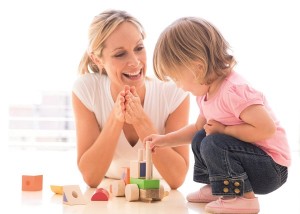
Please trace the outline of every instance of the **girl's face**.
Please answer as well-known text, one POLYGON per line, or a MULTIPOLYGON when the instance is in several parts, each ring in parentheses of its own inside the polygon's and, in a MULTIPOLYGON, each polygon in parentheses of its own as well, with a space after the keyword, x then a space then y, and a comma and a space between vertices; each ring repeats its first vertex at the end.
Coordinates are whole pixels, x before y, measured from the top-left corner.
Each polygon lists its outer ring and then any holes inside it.
POLYGON ((135 86, 137 88, 144 86, 144 82, 146 70, 146 54, 141 33, 134 24, 128 22, 124 22, 118 26, 114 32, 106 39, 100 60, 100 65, 105 69, 107 74, 111 80, 112 86, 116 88, 121 88, 125 85, 135 86))
POLYGON ((180 72, 184 72, 184 75, 178 80, 174 80, 177 86, 178 87, 183 89, 183 90, 191 92, 194 96, 202 96, 206 95, 209 89, 209 86, 207 85, 198 83, 196 78, 193 73, 185 68, 185 70, 181 70, 180 72))

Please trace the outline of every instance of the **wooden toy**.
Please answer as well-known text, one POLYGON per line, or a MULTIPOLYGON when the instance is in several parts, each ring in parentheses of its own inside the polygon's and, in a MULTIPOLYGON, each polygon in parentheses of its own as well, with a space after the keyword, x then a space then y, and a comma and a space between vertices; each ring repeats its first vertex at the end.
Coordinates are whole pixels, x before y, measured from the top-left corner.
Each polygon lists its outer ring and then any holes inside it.
POLYGON ((112 195, 117 197, 120 196, 124 196, 125 194, 125 185, 126 185, 124 181, 125 180, 117 180, 113 181, 113 182, 111 186, 111 191, 112 195))
POLYGON ((130 182, 130 168, 126 167, 121 168, 123 169, 122 176, 123 181, 124 179, 125 184, 129 184, 130 182))
POLYGON ((164 190, 164 186, 160 185, 160 180, 156 179, 152 179, 152 160, 151 155, 150 142, 146 142, 146 160, 143 160, 143 150, 139 150, 138 156, 138 160, 130 161, 130 183, 127 183, 123 180, 117 180, 112 183, 110 187, 113 196, 125 196, 126 200, 131 202, 132 201, 136 201, 140 200, 145 201, 154 201, 161 200, 168 195, 164 190))
POLYGON ((41 191, 43 187, 43 175, 22 175, 22 191, 41 191))
POLYGON ((125 196, 127 201, 135 201, 139 200, 139 189, 137 185, 133 184, 128 184, 127 186, 126 184, 125 191, 125 196))
POLYGON ((106 189, 102 188, 97 188, 95 192, 91 198, 91 201, 108 201, 109 197, 109 193, 106 189))
POLYGON ((86 203, 86 201, 78 185, 65 185, 67 186, 63 186, 63 203, 69 205, 85 205, 86 203))
POLYGON ((53 193, 61 195, 63 194, 63 186, 54 185, 50 185, 50 188, 53 193))

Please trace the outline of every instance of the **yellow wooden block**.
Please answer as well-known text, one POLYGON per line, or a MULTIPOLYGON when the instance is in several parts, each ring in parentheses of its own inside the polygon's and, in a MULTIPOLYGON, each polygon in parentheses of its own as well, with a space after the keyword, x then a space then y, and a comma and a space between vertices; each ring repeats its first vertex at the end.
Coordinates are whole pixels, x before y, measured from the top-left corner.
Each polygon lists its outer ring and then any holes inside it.
POLYGON ((53 193, 61 195, 63 194, 63 186, 51 185, 50 186, 50 187, 53 193))

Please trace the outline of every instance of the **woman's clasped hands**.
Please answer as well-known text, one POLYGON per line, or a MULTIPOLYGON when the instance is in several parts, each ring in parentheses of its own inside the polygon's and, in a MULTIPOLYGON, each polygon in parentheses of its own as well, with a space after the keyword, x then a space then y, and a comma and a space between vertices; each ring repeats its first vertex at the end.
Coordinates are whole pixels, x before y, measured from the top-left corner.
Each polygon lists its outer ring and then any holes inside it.
POLYGON ((134 86, 131 86, 125 85, 124 88, 119 94, 115 103, 115 115, 118 120, 122 122, 126 122, 128 124, 133 124, 139 121, 144 113, 141 101, 139 96, 138 95, 134 86))

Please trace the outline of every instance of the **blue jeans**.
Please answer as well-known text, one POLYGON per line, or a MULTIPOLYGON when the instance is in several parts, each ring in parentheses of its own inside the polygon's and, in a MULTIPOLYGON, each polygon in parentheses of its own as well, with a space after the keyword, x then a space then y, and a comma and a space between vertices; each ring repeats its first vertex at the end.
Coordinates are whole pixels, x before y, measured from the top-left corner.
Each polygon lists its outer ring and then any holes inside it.
POLYGON ((275 190, 281 186, 287 181, 288 171, 287 167, 279 165, 266 153, 264 151, 253 144, 242 141, 230 136, 222 134, 213 134, 206 136, 205 130, 202 130, 197 132, 192 141, 191 147, 194 154, 195 163, 194 166, 194 181, 200 183, 211 184, 213 195, 219 195, 230 196, 243 195, 244 193, 252 191, 257 194, 267 194, 275 190))

